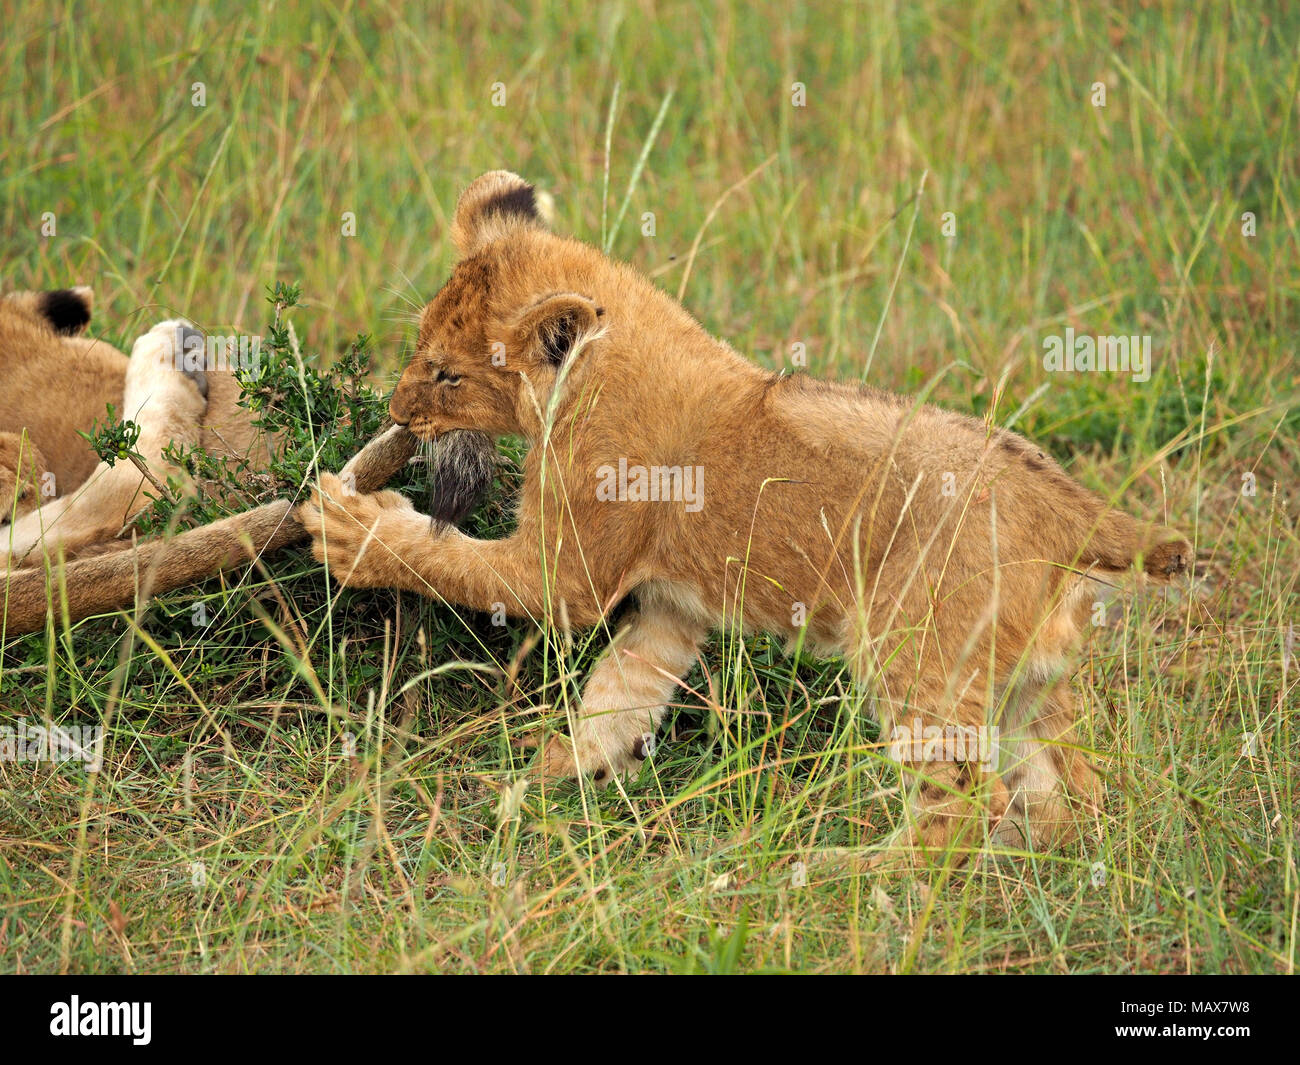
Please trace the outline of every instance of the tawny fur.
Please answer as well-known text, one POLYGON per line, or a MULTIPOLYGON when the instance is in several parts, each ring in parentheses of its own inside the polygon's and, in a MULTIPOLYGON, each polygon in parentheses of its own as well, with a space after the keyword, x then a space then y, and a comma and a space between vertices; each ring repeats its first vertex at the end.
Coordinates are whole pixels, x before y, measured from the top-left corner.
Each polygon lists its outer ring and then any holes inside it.
POLYGON ((1 520, 13 519, 0 544, 0 565, 10 569, 37 564, 59 553, 70 556, 110 544, 134 515, 147 506, 153 489, 132 463, 102 464, 80 434, 105 421, 109 403, 120 418, 135 421, 143 429, 136 447, 159 483, 182 473, 162 456, 166 445, 202 446, 215 458, 264 470, 271 454, 248 413, 238 405, 240 388, 231 371, 206 369, 201 386, 195 376, 176 369, 173 346, 178 321, 159 323, 136 340, 130 357, 103 341, 82 335, 91 316, 91 290, 83 289, 12 293, 0 298, 0 491, 1 520), (46 490, 14 496, 20 481, 25 490, 31 471, 18 478, 15 462, 24 442, 43 462, 46 490))
MULTIPOLYGON (((61 618, 66 609, 70 621, 137 605, 151 596, 181 588, 309 538, 307 532, 294 515, 291 502, 279 500, 167 539, 156 539, 140 543, 132 550, 119 550, 71 562, 61 570, 56 567, 48 577, 44 569, 29 568, 3 576, 7 607, 4 629, 11 634, 43 629, 48 617, 61 618)), ((415 453, 418 441, 403 428, 394 426, 371 441, 340 471, 361 491, 375 491, 387 483, 415 453)), ((479 448, 472 440, 467 447, 479 448)))
MULTIPOLYGON (((166 445, 203 446, 210 456, 255 473, 266 471, 272 444, 253 428, 250 414, 238 404, 240 388, 232 372, 207 367, 201 389, 193 376, 176 370, 173 346, 177 322, 163 322, 138 338, 129 357, 106 343, 80 336, 91 318, 91 290, 82 288, 49 292, 18 292, 0 298, 0 527, 0 572, 4 631, 11 634, 40 630, 51 616, 74 620, 134 605, 151 595, 180 588, 307 537, 287 502, 275 502, 169 539, 139 543, 121 534, 128 521, 147 505, 152 488, 133 463, 119 461, 113 467, 100 463, 80 433, 105 418, 108 404, 142 427, 136 449, 159 482, 181 473, 163 457, 166 445)), ((433 512, 449 523, 464 519, 492 481, 494 448, 480 433, 450 435, 432 457, 433 512)), ((378 490, 413 456, 416 440, 404 429, 381 434, 345 467, 360 491, 378 490)))
POLYGON ((477 541, 454 529, 436 529, 397 492, 346 496, 338 479, 327 476, 300 514, 332 576, 345 585, 402 587, 482 611, 505 609, 544 624, 593 626, 629 595, 636 598, 636 614, 591 676, 570 738, 558 737, 544 750, 543 770, 552 776, 591 772, 599 780, 638 769, 675 690, 711 629, 739 624, 842 654, 868 689, 886 741, 896 725, 999 726, 1009 753, 996 773, 969 762, 902 761, 912 814, 904 839, 918 854, 972 838, 987 815, 1001 838, 1047 846, 1067 837, 1099 798, 1098 779, 1077 746, 1074 701, 1063 673, 1095 593, 1094 583, 1143 559, 1146 573, 1161 580, 1187 568, 1191 549, 1184 539, 1109 508, 1024 438, 968 417, 861 386, 765 373, 709 334, 677 303, 633 270, 578 242, 548 233, 522 178, 495 171, 473 182, 458 204, 452 231, 464 259, 422 315, 416 352, 390 403, 392 418, 426 440, 459 428, 525 436, 529 444, 516 533, 503 541, 477 541), (702 503, 598 499, 598 485, 622 459, 630 466, 703 468, 702 503))

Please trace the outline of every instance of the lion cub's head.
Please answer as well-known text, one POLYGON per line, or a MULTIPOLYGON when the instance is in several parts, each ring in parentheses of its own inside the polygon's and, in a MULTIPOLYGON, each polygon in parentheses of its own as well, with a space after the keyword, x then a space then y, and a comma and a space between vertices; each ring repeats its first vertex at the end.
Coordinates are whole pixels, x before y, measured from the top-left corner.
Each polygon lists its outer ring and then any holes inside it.
POLYGON ((448 281, 422 313, 416 351, 390 402, 391 417, 425 440, 455 429, 474 428, 496 436, 511 434, 534 436, 545 417, 548 401, 558 382, 573 372, 578 354, 602 336, 604 312, 596 294, 620 270, 595 249, 550 233, 534 188, 512 172, 494 171, 477 178, 460 197, 453 217, 452 237, 462 257, 448 281))

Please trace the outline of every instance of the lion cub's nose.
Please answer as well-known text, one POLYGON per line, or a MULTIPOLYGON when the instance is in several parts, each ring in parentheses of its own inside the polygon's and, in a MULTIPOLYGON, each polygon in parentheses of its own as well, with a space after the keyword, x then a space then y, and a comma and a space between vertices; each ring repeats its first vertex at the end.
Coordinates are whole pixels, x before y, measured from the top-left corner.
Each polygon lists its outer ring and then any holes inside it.
POLYGON ((400 384, 390 400, 389 415, 397 425, 405 426, 409 423, 411 415, 408 402, 400 384))

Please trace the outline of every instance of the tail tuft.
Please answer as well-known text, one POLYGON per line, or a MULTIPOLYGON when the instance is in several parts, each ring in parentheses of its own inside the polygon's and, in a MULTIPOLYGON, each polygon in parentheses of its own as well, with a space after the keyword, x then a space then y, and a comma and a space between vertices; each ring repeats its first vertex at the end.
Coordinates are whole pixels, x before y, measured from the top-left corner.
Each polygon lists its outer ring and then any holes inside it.
POLYGON ((1155 579, 1165 580, 1185 572, 1191 567, 1193 556, 1191 543, 1180 537, 1151 546, 1143 555, 1143 567, 1146 574, 1155 579))
POLYGON ((1108 510, 1096 522, 1080 556, 1082 563, 1117 572, 1129 569, 1141 559, 1142 569, 1151 578, 1164 581, 1189 570, 1194 559, 1191 544, 1176 532, 1166 527, 1140 522, 1117 510, 1108 510))

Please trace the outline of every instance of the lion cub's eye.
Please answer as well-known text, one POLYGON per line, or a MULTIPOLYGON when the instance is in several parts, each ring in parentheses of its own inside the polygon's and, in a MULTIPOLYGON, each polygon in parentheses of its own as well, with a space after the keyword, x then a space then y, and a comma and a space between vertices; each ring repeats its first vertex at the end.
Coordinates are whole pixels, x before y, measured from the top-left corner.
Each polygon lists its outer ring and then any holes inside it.
POLYGON ((435 383, 446 383, 452 385, 458 384, 461 379, 459 374, 452 373, 445 370, 440 369, 437 374, 435 379, 435 383))

